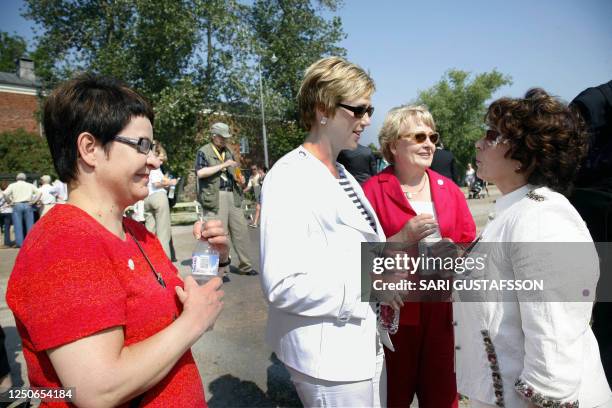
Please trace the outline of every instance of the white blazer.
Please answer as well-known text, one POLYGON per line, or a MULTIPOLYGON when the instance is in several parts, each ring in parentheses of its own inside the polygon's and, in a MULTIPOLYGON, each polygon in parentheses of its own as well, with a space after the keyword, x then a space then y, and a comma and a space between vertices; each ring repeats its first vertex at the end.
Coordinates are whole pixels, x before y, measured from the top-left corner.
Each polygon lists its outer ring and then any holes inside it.
POLYGON ((458 392, 471 398, 492 405, 511 407, 526 407, 529 401, 539 406, 574 407, 596 407, 608 401, 612 396, 603 371, 597 342, 590 327, 592 296, 584 301, 578 301, 582 293, 594 293, 599 273, 598 258, 588 230, 577 212, 564 196, 549 189, 527 185, 497 199, 494 218, 483 230, 480 243, 475 246, 473 254, 487 252, 486 271, 490 279, 543 279, 545 298, 552 301, 525 301, 530 298, 525 293, 513 292, 493 301, 467 303, 454 302, 455 332, 458 392))
POLYGON ((262 192, 261 229, 261 275, 263 292, 269 304, 267 334, 267 341, 282 362, 300 372, 315 378, 331 381, 358 381, 374 378, 376 362, 376 317, 373 304, 361 301, 361 242, 385 242, 385 237, 375 213, 356 180, 346 171, 346 175, 361 202, 374 221, 378 232, 374 231, 324 164, 301 146, 280 159, 265 177, 262 192))

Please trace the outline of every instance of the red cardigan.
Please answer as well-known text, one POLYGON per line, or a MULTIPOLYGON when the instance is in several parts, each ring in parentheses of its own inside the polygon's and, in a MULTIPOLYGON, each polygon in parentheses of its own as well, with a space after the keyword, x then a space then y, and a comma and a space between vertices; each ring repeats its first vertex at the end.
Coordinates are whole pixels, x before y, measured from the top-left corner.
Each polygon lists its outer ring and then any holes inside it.
MULTIPOLYGON (((469 243, 475 239, 476 227, 463 193, 453 181, 427 168, 432 199, 434 205, 442 238, 449 238, 458 243, 469 243)), ((364 192, 375 211, 386 236, 392 236, 399 232, 406 223, 416 214, 401 189, 399 181, 395 175, 393 166, 389 166, 381 172, 369 179, 363 186, 364 192)), ((418 324, 418 303, 412 303, 403 308, 400 317, 400 324, 418 324)))

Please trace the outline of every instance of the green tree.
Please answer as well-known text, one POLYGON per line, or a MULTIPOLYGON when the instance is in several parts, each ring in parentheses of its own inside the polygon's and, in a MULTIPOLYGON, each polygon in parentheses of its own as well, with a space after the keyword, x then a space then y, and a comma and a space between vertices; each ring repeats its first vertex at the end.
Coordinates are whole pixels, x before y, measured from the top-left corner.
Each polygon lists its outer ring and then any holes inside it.
MULTIPOLYGON (((346 56, 346 50, 336 44, 346 37, 339 17, 333 17, 328 20, 321 15, 325 12, 335 12, 342 4, 342 0, 256 0, 253 6, 250 20, 254 41, 254 47, 262 63, 263 76, 270 87, 287 102, 281 105, 286 111, 278 114, 284 113, 288 119, 298 120, 295 100, 305 70, 310 64, 323 57, 331 55, 346 56), (277 56, 277 62, 272 61, 272 55, 277 56)), ((274 103, 278 107, 278 97, 274 103)))
POLYGON ((22 129, 14 131, 4 132, 0 134, 0 173, 16 173, 20 172, 56 175, 50 153, 45 139, 37 135, 29 133, 22 129))
POLYGON ((37 67, 37 74, 48 83, 52 84, 68 77, 75 71, 90 70, 122 79, 152 98, 180 77, 188 64, 197 38, 197 24, 191 1, 129 0, 85 0, 77 2, 62 0, 26 0, 24 15, 38 25, 42 31, 34 54, 37 67))
POLYGON ((230 112, 242 134, 248 135, 255 147, 260 148, 261 130, 258 66, 262 67, 267 119, 280 129, 271 132, 271 138, 288 138, 289 144, 284 140, 270 141, 272 146, 282 147, 270 157, 278 157, 297 145, 294 140, 295 98, 304 69, 315 60, 329 54, 344 55, 345 51, 334 44, 344 37, 339 18, 325 19, 322 15, 324 11, 335 11, 341 0, 282 0, 246 2, 238 0, 82 0, 25 0, 24 16, 41 28, 33 55, 38 75, 48 87, 71 76, 75 72, 86 70, 113 76, 125 81, 153 101, 157 115, 155 126, 156 136, 165 143, 172 169, 179 172, 191 167, 199 133, 205 125, 202 112, 230 112), (279 60, 273 64, 271 57, 275 52, 279 60))
MULTIPOLYGON (((246 79, 247 102, 254 108, 251 114, 258 117, 260 104, 259 83, 260 74, 263 82, 264 103, 268 128, 268 148, 271 163, 302 143, 306 134, 298 123, 296 98, 304 72, 308 66, 320 58, 331 55, 345 56, 346 50, 336 44, 345 37, 339 17, 326 18, 323 14, 334 13, 342 4, 342 0, 256 0, 250 10, 247 29, 250 33, 250 42, 248 46, 252 52, 251 70, 246 79)), ((254 139, 251 144, 255 146, 261 146, 261 120, 249 133, 254 139)))
POLYGON ((269 127, 269 136, 268 145, 271 164, 283 156, 283 155, 299 146, 304 140, 306 136, 306 132, 295 122, 288 122, 286 123, 275 123, 269 127))
POLYGON ((176 83, 174 87, 168 87, 161 92, 155 107, 155 115, 154 131, 156 139, 162 142, 168 153, 169 165, 173 172, 179 175, 186 175, 189 170, 193 168, 193 163, 195 156, 195 149, 204 142, 198 135, 200 114, 203 108, 203 102, 204 98, 201 90, 188 78, 184 78, 176 83))
POLYGON ((484 103, 491 98, 493 93, 501 87, 512 83, 510 76, 502 74, 496 70, 486 73, 478 74, 472 78, 469 72, 458 70, 449 70, 439 82, 432 87, 419 93, 416 103, 426 105, 429 109, 433 116, 445 147, 452 151, 461 168, 467 167, 467 163, 472 162, 475 155, 474 143, 481 137, 484 129, 483 121, 487 106, 484 103))
POLYGON ((244 28, 245 23, 250 7, 233 0, 195 0, 195 12, 198 18, 198 43, 194 53, 193 68, 195 75, 194 79, 204 94, 205 102, 209 105, 215 105, 237 103, 244 100, 247 91, 244 85, 249 77, 248 63, 250 56, 250 35, 244 28))
POLYGON ((26 54, 27 46, 25 39, 17 35, 11 35, 5 31, 0 31, 0 71, 7 72, 14 72, 16 68, 16 60, 25 55, 26 54))

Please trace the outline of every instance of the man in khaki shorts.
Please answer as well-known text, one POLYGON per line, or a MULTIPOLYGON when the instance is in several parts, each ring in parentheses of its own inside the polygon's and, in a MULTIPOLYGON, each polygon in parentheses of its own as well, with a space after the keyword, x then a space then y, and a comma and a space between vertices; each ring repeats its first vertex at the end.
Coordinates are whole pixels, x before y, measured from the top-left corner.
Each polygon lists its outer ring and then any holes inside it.
POLYGON ((248 234, 246 222, 241 207, 242 199, 241 176, 237 176, 235 170, 240 166, 234 159, 233 153, 226 146, 227 140, 231 137, 228 125, 219 121, 211 126, 211 142, 198 149, 196 160, 196 173, 198 180, 198 200, 203 207, 205 219, 219 219, 228 227, 232 244, 239 258, 239 268, 241 273, 247 275, 258 275, 253 268, 247 252, 248 234))

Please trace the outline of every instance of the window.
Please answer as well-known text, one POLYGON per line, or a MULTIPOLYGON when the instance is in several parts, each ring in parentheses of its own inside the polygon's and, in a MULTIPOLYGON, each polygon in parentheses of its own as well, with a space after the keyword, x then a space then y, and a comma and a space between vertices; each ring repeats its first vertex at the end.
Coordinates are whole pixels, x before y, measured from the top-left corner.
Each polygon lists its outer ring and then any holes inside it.
POLYGON ((246 154, 250 153, 249 141, 247 137, 245 136, 243 136, 240 140, 240 154, 246 154))

